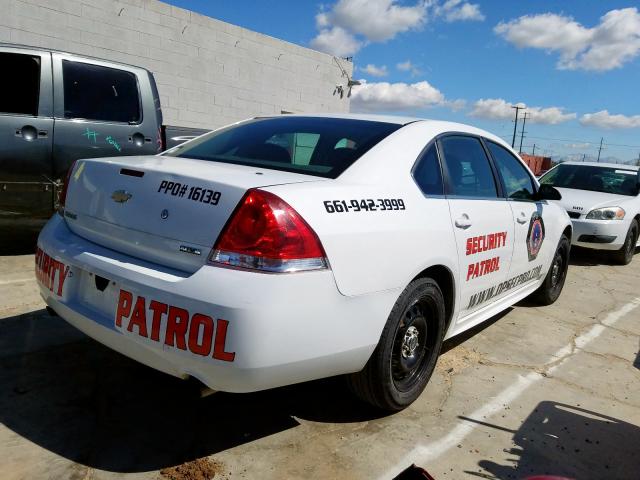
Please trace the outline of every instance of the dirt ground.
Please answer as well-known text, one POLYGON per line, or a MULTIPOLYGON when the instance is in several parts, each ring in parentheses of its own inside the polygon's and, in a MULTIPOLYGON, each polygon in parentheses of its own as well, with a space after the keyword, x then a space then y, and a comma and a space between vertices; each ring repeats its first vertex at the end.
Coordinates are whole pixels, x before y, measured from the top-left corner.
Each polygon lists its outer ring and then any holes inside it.
POLYGON ((0 235, 0 479, 242 479, 335 478, 344 479, 390 479, 415 462, 437 479, 520 479, 546 473, 582 479, 640 479, 640 253, 629 267, 612 266, 601 256, 582 251, 574 252, 565 291, 555 306, 539 308, 524 301, 466 335, 448 342, 432 380, 419 400, 405 411, 386 416, 352 399, 339 377, 252 394, 216 394, 201 399, 192 385, 152 370, 107 349, 45 311, 33 278, 33 236, 19 236, 0 235))

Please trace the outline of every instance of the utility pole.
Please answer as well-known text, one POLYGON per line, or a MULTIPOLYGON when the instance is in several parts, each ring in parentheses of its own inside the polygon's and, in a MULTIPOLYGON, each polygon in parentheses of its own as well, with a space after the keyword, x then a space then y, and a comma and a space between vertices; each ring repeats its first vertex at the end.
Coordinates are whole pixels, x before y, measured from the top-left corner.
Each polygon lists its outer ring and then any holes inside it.
POLYGON ((536 144, 534 143, 533 145, 532 156, 536 156, 535 155, 536 144))
POLYGON ((526 111, 523 116, 523 122, 521 132, 521 136, 519 149, 519 153, 522 153, 522 147, 523 139, 525 131, 526 119, 530 116, 526 111))
POLYGON ((524 109, 526 108, 519 105, 513 105, 511 108, 515 109, 515 118, 513 135, 512 144, 512 148, 514 148, 515 144, 516 133, 517 129, 518 117, 519 110, 524 109))
POLYGON ((603 142, 603 137, 601 137, 601 140, 598 153, 597 162, 599 162, 602 148, 603 142))

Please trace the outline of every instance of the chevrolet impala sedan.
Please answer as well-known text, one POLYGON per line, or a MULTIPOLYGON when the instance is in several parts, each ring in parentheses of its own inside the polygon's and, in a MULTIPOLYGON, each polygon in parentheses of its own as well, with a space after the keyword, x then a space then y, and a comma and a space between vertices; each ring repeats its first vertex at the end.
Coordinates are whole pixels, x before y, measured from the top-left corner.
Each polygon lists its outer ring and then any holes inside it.
POLYGON ((541 178, 540 183, 553 186, 561 192, 562 198, 560 204, 565 208, 572 219, 574 231, 573 244, 582 247, 606 251, 615 262, 626 265, 632 261, 639 239, 640 225, 640 177, 639 167, 619 164, 609 164, 589 162, 568 162, 556 166, 541 178))
POLYGON ((556 301, 564 285, 573 230, 565 209, 553 202, 561 197, 553 187, 541 187, 527 167, 499 137, 467 125, 411 118, 361 115, 283 116, 246 120, 201 136, 161 155, 80 160, 69 171, 59 210, 40 233, 35 270, 44 301, 61 317, 101 343, 151 367, 182 378, 194 377, 216 391, 248 392, 342 374, 358 397, 391 412, 406 407, 420 395, 432 374, 444 339, 458 335, 532 294, 543 305, 556 301))

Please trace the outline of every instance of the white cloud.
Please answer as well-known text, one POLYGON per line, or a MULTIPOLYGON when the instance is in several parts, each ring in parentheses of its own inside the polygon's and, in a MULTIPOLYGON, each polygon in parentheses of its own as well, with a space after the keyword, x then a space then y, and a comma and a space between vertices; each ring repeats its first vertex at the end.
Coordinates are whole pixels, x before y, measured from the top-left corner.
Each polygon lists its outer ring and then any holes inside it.
POLYGON ((538 124, 545 124, 554 125, 575 119, 577 117, 576 113, 566 113, 562 107, 548 107, 544 108, 538 107, 529 107, 526 111, 530 116, 527 120, 531 123, 538 124))
POLYGON ((352 55, 360 49, 362 43, 356 39, 353 35, 340 27, 335 27, 321 29, 317 36, 311 42, 312 48, 340 57, 344 57, 352 55))
POLYGON ((570 17, 550 13, 523 16, 508 22, 501 22, 494 28, 494 32, 520 48, 535 48, 559 52, 560 56, 557 65, 559 69, 604 71, 618 68, 640 54, 640 13, 636 7, 610 11, 600 18, 600 24, 590 28, 584 26, 570 17))
POLYGON ((421 74, 422 73, 419 68, 414 65, 410 60, 406 60, 405 62, 401 62, 396 64, 396 68, 401 71, 410 72, 412 76, 416 76, 421 74))
POLYGON ((477 20, 484 20, 478 5, 462 0, 448 0, 443 3, 437 0, 412 0, 411 4, 406 5, 398 0, 339 0, 328 8, 322 7, 322 11, 316 15, 316 26, 320 33, 311 41, 311 47, 336 55, 352 55, 369 42, 382 42, 392 39, 398 34, 422 28, 429 18, 443 18, 446 22, 477 20), (346 44, 340 45, 341 39, 346 44))
POLYGON ((445 105, 445 97, 441 92, 426 81, 422 81, 413 84, 380 82, 374 83, 364 83, 360 86, 352 88, 351 107, 352 111, 359 112, 402 111, 445 105))
POLYGON ((466 100, 462 99, 458 99, 456 100, 450 101, 446 101, 445 103, 452 111, 456 112, 461 110, 465 108, 467 103, 466 100))
POLYGON ((367 64, 366 67, 359 69, 362 71, 372 76, 377 77, 383 77, 388 75, 387 65, 383 65, 379 67, 373 64, 367 64))
POLYGON ((583 142, 585 143, 576 143, 564 144, 565 149, 566 148, 583 150, 584 149, 592 148, 594 146, 590 143, 583 142))
POLYGON ((447 0, 444 4, 435 7, 435 14, 443 16, 447 22, 464 21, 482 21, 486 18, 481 12, 478 4, 473 4, 459 0, 447 0))
POLYGON ((339 0, 330 11, 326 14, 332 25, 336 25, 361 35, 370 41, 384 41, 393 38, 396 34, 421 27, 426 19, 429 2, 421 0, 411 6, 400 6, 397 0, 339 0))
POLYGON ((544 108, 538 107, 528 107, 524 104, 515 104, 507 102, 503 99, 480 99, 474 103, 473 108, 469 115, 475 117, 494 119, 511 119, 515 116, 513 106, 518 105, 522 107, 526 107, 526 112, 530 115, 527 119, 528 122, 542 124, 549 124, 553 125, 571 120, 576 118, 576 113, 566 113, 563 108, 557 107, 548 107, 544 108))
POLYGON ((595 113, 583 115, 580 119, 580 123, 585 126, 591 126, 599 128, 610 129, 640 128, 640 115, 628 116, 620 114, 610 114, 606 109, 595 113))
POLYGON ((398 70, 405 71, 410 71, 413 67, 413 66, 410 60, 406 60, 408 61, 397 63, 397 65, 396 66, 398 70))

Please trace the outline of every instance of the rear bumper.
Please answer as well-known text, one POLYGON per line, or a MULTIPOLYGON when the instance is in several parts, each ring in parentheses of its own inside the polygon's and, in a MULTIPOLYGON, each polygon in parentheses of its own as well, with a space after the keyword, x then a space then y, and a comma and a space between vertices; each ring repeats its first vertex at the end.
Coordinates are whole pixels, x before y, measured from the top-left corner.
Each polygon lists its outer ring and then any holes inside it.
POLYGON ((206 266, 191 274, 168 269, 102 247, 73 234, 59 216, 54 215, 39 236, 36 272, 42 297, 62 318, 104 345, 149 366, 178 377, 194 376, 216 391, 249 392, 361 370, 376 346, 388 314, 400 291, 391 291, 354 297, 340 295, 330 270, 291 274, 265 274, 206 266))
POLYGON ((615 220, 609 221, 576 219, 572 219, 573 226, 572 243, 573 245, 586 248, 606 250, 618 250, 623 247, 630 224, 625 220, 615 220))

